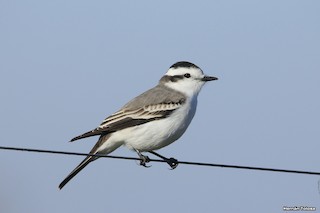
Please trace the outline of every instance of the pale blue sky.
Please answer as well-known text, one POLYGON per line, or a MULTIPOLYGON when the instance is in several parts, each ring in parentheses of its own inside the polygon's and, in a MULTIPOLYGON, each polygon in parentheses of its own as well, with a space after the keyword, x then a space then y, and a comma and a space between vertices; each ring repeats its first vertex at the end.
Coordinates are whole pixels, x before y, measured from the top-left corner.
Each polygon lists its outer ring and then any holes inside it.
MULTIPOLYGON (((98 138, 92 138, 72 143, 67 143, 71 138, 95 127, 107 116, 115 111, 129 100, 154 85, 172 64, 180 60, 188 60, 200 66, 206 74, 219 77, 219 81, 212 82, 204 87, 199 97, 198 111, 186 134, 176 143, 158 152, 164 155, 182 160, 304 170, 320 171, 319 161, 320 91, 320 1, 163 1, 159 2, 143 1, 22 1, 0 0, 0 93, 1 103, 0 112, 0 146, 9 146, 67 151, 88 152, 98 138)), ((282 212, 282 206, 312 206, 320 209, 320 197, 317 184, 320 177, 314 176, 189 166, 183 165, 172 171, 164 164, 155 163, 148 169, 138 166, 136 162, 107 159, 101 159, 89 165, 60 192, 57 185, 82 159, 82 157, 0 151, 0 211, 9 213, 34 212, 156 212, 282 212)), ((131 151, 121 147, 113 155, 136 156, 131 151)))

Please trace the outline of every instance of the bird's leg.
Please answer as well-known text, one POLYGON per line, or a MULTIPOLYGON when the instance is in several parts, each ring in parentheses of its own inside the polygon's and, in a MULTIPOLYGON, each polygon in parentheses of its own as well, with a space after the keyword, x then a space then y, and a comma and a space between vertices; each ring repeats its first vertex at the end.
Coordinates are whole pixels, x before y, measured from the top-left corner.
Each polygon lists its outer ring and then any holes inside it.
POLYGON ((141 152, 135 149, 134 149, 139 156, 140 160, 140 165, 145 167, 148 168, 152 166, 147 166, 146 163, 150 162, 150 161, 149 157, 142 154, 141 153, 141 152))
POLYGON ((172 170, 176 168, 178 165, 178 160, 175 160, 177 159, 170 157, 172 158, 167 158, 153 151, 150 151, 148 152, 157 156, 166 161, 169 166, 170 166, 172 170))

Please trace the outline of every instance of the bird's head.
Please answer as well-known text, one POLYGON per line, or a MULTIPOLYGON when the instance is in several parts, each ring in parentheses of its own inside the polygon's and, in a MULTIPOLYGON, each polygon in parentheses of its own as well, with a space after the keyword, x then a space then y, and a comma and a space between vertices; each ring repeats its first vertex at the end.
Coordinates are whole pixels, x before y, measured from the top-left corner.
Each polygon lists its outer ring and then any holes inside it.
POLYGON ((210 81, 217 80, 218 78, 210 76, 206 76, 200 68, 194 64, 189 62, 184 61, 180 61, 172 65, 164 76, 160 79, 160 83, 173 89, 183 93, 189 96, 197 95, 200 91, 202 87, 206 82, 210 81))

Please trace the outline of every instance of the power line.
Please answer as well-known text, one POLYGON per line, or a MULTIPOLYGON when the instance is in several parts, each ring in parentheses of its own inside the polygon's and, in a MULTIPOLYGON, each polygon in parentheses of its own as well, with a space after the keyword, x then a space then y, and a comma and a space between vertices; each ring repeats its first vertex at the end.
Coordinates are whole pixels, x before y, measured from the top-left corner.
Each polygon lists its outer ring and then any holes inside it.
MULTIPOLYGON (((320 175, 320 172, 304 171, 294 170, 280 169, 270 168, 256 167, 248 166, 230 165, 222 164, 208 163, 196 162, 182 161, 178 161, 178 164, 192 165, 197 166, 205 166, 214 167, 231 168, 240 169, 253 170, 268 171, 275 172, 292 173, 299 174, 316 175, 320 175)), ((19 151, 31 152, 40 153, 59 154, 63 155, 84 156, 93 156, 105 158, 109 158, 127 160, 140 160, 140 158, 133 157, 115 156, 110 155, 92 154, 74 152, 58 151, 50 150, 34 149, 26 148, 8 147, 0 146, 0 149, 4 150, 19 151)), ((167 163, 166 161, 158 159, 150 159, 150 162, 163 162, 167 163)))

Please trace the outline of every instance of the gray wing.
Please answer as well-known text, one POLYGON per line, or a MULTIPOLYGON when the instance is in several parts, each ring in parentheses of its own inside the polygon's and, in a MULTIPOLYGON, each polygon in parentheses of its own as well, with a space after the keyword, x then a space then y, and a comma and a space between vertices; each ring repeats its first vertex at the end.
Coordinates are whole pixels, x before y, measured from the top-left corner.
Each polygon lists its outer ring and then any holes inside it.
POLYGON ((105 135, 116 131, 135 126, 143 124, 148 122, 165 118, 178 108, 185 103, 185 96, 181 93, 175 91, 162 85, 158 85, 142 94, 134 99, 128 103, 117 112, 106 118, 97 128, 71 139, 73 141, 80 139, 97 135, 105 135))

